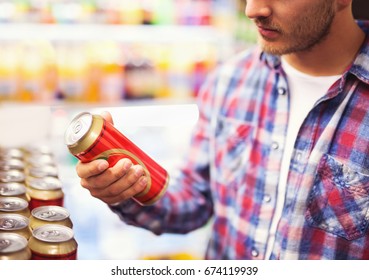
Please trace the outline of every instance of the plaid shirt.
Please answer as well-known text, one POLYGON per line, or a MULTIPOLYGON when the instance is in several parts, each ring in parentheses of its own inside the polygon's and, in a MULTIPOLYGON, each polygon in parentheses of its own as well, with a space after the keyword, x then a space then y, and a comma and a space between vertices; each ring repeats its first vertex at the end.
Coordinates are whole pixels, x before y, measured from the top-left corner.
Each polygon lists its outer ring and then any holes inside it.
MULTIPOLYGON (((200 118, 193 134, 190 150, 178 177, 172 181, 167 192, 162 199, 153 206, 141 207, 132 200, 110 208, 128 223, 146 228, 157 234, 165 232, 185 233, 203 226, 213 217, 213 228, 206 257, 210 259, 264 259, 268 240, 268 232, 273 218, 277 197, 279 176, 287 129, 289 108, 289 92, 286 77, 280 63, 280 58, 263 53, 257 49, 239 54, 212 74, 204 85, 199 98, 200 118)), ((325 96, 318 101, 310 112, 299 130, 291 160, 283 211, 277 229, 271 259, 369 259, 369 36, 366 40, 355 60, 339 80, 334 83, 325 96)), ((369 22, 358 22, 364 31, 369 34, 369 22)))

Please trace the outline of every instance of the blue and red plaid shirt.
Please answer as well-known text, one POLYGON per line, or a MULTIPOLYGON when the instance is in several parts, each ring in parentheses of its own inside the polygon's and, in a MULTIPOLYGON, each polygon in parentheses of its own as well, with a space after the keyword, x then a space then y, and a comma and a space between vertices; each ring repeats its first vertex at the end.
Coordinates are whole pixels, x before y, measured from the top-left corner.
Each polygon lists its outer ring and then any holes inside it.
MULTIPOLYGON (((157 234, 166 233, 185 233, 203 226, 212 218, 213 228, 206 256, 209 259, 264 259, 277 197, 279 177, 289 116, 289 91, 286 77, 279 58, 254 49, 241 53, 213 73, 204 85, 198 99, 199 103, 200 118, 193 134, 190 147, 178 178, 172 180, 167 192, 162 199, 153 206, 142 207, 130 200, 112 208, 126 223, 146 228, 157 234)), ((277 228, 271 259, 369 259, 369 39, 368 35, 366 40, 353 63, 342 76, 315 105, 306 118, 299 131, 291 159, 283 212, 277 228)), ((362 29, 369 34, 369 22, 358 22, 362 29)))

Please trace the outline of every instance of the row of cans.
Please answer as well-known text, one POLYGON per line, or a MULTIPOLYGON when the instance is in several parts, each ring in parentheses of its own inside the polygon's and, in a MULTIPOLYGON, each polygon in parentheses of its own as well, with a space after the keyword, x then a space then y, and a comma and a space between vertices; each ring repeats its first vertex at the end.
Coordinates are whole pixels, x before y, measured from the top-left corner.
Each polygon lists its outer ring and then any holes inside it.
POLYGON ((58 175, 57 166, 52 153, 47 146, 33 146, 24 148, 0 148, 0 260, 26 259, 39 259, 43 260, 52 259, 72 260, 77 258, 77 243, 74 237, 73 226, 68 210, 63 207, 64 201, 64 194, 61 181, 58 175))
POLYGON ((54 205, 63 206, 64 200, 64 193, 62 189, 62 184, 58 176, 58 170, 53 155, 49 149, 42 147, 32 149, 18 148, 0 148, 0 212, 8 212, 27 211, 25 205, 28 204, 28 208, 31 210, 39 206, 46 205, 54 205), (15 199, 16 197, 26 201, 15 199))
POLYGON ((73 260, 77 259, 77 243, 74 237, 73 226, 69 213, 65 208, 58 206, 41 206, 32 210, 30 218, 24 216, 19 214, 0 214, 0 260, 10 260, 21 259, 26 260, 30 259, 37 260, 73 260))

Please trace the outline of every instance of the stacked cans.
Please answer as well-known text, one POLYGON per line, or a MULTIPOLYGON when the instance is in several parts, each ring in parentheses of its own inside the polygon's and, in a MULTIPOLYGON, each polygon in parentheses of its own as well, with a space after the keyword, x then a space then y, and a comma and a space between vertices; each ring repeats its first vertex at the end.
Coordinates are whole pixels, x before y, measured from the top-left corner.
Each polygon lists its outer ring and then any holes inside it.
POLYGON ((0 260, 23 259, 54 259, 71 260, 77 258, 77 247, 68 210, 63 207, 64 201, 64 195, 55 160, 49 148, 45 146, 31 146, 19 148, 6 148, 0 147, 0 260))

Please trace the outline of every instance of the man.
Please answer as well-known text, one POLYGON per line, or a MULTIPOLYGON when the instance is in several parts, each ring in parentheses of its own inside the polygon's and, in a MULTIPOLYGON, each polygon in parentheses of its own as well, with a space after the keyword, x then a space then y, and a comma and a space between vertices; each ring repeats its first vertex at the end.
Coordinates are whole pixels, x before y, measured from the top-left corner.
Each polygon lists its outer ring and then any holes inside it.
MULTIPOLYGON (((101 160, 77 165, 77 172, 81 178, 81 184, 95 196, 108 204, 125 222, 146 228, 157 234, 165 232, 185 233, 202 226, 213 217, 213 230, 206 256, 210 259, 369 259, 369 128, 369 54, 368 23, 354 21, 351 10, 352 0, 249 0, 246 4, 246 15, 255 22, 259 33, 259 48, 239 54, 211 75, 205 84, 199 97, 200 119, 194 132, 186 163, 182 166, 180 176, 172 181, 165 196, 153 206, 141 207, 129 198, 144 189, 147 181, 140 166, 134 166, 125 158, 114 167, 108 169, 105 161, 101 160)), ((112 117, 105 115, 110 122, 112 117)))

